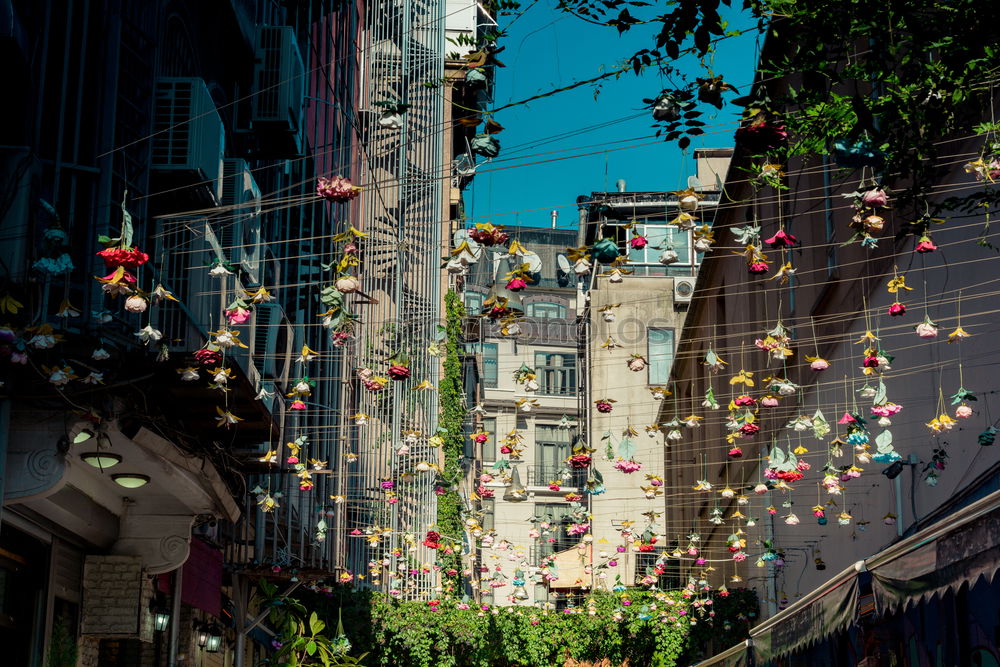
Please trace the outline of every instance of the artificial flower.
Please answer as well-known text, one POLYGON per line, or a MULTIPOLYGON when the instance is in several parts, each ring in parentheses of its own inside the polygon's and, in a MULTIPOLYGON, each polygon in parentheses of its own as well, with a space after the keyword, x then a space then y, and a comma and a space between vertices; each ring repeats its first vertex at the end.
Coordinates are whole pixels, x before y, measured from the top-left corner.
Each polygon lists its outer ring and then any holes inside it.
POLYGON ((927 253, 938 249, 937 248, 929 234, 923 234, 919 239, 914 250, 919 253, 927 253))
POLYGON ((793 247, 797 242, 797 238, 794 236, 788 233, 782 228, 777 231, 775 235, 768 239, 764 240, 770 247, 776 249, 793 247))
POLYGON ((972 335, 967 332, 959 325, 954 331, 948 334, 948 343, 952 343, 961 341, 962 339, 970 337, 972 335))
POLYGON ((888 312, 889 315, 895 317, 904 315, 906 312, 906 306, 902 303, 897 301, 890 305, 888 312))
POLYGON ((914 327, 918 336, 925 339, 929 339, 936 338, 938 334, 938 327, 934 322, 930 320, 929 316, 925 315, 924 321, 914 327))
POLYGON ((162 332, 152 327, 152 325, 147 325, 134 334, 137 337, 145 344, 147 345, 158 342, 163 336, 162 332))

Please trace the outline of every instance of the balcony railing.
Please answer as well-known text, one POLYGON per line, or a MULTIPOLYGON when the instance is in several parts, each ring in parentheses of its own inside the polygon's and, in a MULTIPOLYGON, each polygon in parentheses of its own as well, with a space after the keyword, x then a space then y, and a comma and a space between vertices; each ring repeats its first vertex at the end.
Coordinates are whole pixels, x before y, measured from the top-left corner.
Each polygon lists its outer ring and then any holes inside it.
POLYGON ((527 466, 527 485, 532 486, 548 486, 551 481, 558 479, 562 480, 561 488, 570 490, 584 488, 587 477, 587 468, 571 468, 569 475, 559 476, 564 469, 561 465, 537 464, 527 466))

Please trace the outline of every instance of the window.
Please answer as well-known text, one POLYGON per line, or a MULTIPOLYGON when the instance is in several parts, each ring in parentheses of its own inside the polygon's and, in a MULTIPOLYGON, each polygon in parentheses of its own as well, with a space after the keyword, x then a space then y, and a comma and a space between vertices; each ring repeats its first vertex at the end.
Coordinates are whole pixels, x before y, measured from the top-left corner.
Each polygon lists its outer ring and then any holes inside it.
POLYGON ((560 470, 565 466, 564 462, 570 455, 572 437, 569 429, 561 429, 553 425, 536 425, 535 432, 536 455, 535 478, 536 484, 547 484, 549 480, 558 476, 560 470))
POLYGON ((649 363, 648 370, 648 381, 650 385, 664 385, 668 383, 674 355, 674 329, 656 329, 650 328, 647 335, 648 350, 647 359, 649 363))
POLYGON ((641 580, 647 575, 657 576, 657 587, 663 590, 680 588, 680 560, 668 558, 663 550, 658 552, 645 552, 636 554, 635 585, 641 585, 641 580), (658 562, 662 564, 664 570, 663 574, 657 575, 655 569, 658 562))
POLYGON ((482 421, 482 428, 489 436, 488 440, 482 444, 482 461, 491 462, 496 461, 496 418, 484 418, 482 421))
POLYGON ((484 295, 480 293, 468 291, 464 293, 464 304, 467 311, 468 315, 473 316, 477 315, 481 312, 484 299, 484 295))
POLYGON ((677 252, 679 258, 676 264, 687 265, 692 264, 690 232, 676 227, 662 224, 658 225, 636 225, 630 233, 630 237, 637 235, 642 235, 647 239, 648 245, 641 250, 632 249, 630 245, 628 253, 630 263, 643 264, 657 264, 663 249, 672 248, 677 252))
POLYGON ((567 314, 567 310, 566 306, 560 304, 549 302, 535 302, 527 304, 527 316, 537 318, 561 319, 565 319, 567 314))
POLYGON ((494 530, 495 524, 494 515, 495 517, 495 499, 490 498, 488 499, 481 499, 481 507, 483 514, 481 525, 484 531, 494 530))
POLYGON ((481 351, 483 363, 482 370, 482 380, 484 388, 496 388, 498 385, 498 344, 494 343, 483 343, 481 346, 481 351))
POLYGON ((554 553, 571 548, 579 542, 579 538, 567 535, 566 528, 569 524, 573 523, 572 514, 573 509, 565 503, 541 503, 535 505, 535 515, 552 524, 548 535, 539 537, 537 555, 539 559, 554 553))
POLYGON ((571 396, 576 394, 577 387, 576 380, 576 353, 553 353, 535 352, 535 369, 540 387, 538 393, 544 395, 571 396))

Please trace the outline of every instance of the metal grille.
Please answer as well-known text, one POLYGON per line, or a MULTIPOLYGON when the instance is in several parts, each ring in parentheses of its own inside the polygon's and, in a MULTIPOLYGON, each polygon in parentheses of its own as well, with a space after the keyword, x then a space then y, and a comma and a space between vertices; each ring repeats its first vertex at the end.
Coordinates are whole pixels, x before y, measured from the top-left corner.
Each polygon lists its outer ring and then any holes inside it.
POLYGON ((358 364, 383 373, 390 355, 406 353, 412 373, 410 382, 394 382, 379 396, 363 390, 358 397, 358 410, 371 416, 371 425, 359 430, 356 444, 360 457, 349 491, 349 502, 357 508, 350 519, 361 527, 377 523, 393 531, 380 544, 372 545, 363 539, 349 542, 349 566, 356 572, 366 571, 368 561, 389 557, 391 575, 380 578, 382 588, 400 590, 404 598, 416 599, 434 590, 433 574, 407 574, 421 569, 414 566, 434 560, 434 553, 419 545, 424 531, 437 520, 433 473, 415 473, 411 482, 402 479, 419 461, 437 461, 437 452, 425 442, 437 428, 437 407, 434 392, 413 392, 409 386, 424 379, 439 385, 439 362, 425 350, 441 317, 440 261, 442 182, 436 178, 443 164, 440 130, 443 117, 442 96, 423 84, 443 77, 444 48, 443 7, 441 0, 380 0, 367 5, 366 44, 368 50, 361 108, 377 110, 376 102, 402 102, 409 105, 401 132, 385 130, 370 118, 364 119, 362 161, 368 172, 362 181, 373 185, 363 191, 361 202, 365 227, 372 248, 362 290, 375 302, 367 308, 358 337, 358 364), (399 501, 389 506, 378 486, 382 478, 394 479, 399 501), (404 430, 420 432, 420 441, 401 457, 397 452, 404 430), (415 537, 416 551, 408 551, 401 538, 408 533, 415 537), (398 548, 404 556, 392 556, 398 548))

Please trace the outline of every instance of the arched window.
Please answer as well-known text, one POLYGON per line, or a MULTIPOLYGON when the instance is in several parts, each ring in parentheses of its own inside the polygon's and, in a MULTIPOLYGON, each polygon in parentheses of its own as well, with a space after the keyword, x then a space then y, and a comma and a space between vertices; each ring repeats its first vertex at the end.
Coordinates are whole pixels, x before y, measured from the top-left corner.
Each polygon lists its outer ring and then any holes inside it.
POLYGON ((527 305, 527 316, 537 318, 565 319, 567 312, 566 306, 551 302, 532 302, 527 305))

